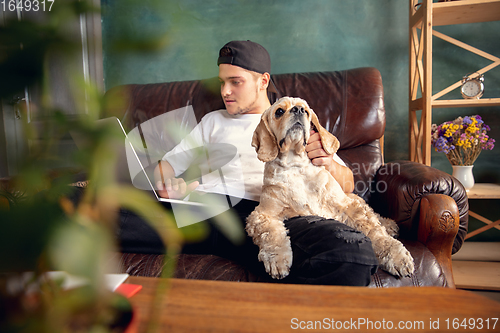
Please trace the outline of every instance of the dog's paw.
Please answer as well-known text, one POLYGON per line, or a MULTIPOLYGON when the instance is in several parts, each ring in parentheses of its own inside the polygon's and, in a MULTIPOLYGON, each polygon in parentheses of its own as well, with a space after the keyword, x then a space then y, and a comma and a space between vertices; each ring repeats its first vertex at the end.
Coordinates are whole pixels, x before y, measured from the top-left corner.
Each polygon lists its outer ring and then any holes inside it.
POLYGON ((399 228, 395 221, 391 219, 383 217, 380 217, 379 220, 384 228, 385 228, 387 232, 390 236, 395 238, 398 236, 399 232, 399 228))
POLYGON ((386 271, 393 275, 400 277, 407 277, 412 275, 414 271, 414 262, 410 252, 406 249, 402 243, 394 239, 389 243, 391 243, 385 258, 379 258, 381 261, 381 268, 386 271))
POLYGON ((293 255, 289 241, 287 246, 262 249, 259 252, 258 259, 263 262, 266 272, 271 275, 275 279, 282 279, 289 275, 289 272, 292 265, 292 261, 293 255))

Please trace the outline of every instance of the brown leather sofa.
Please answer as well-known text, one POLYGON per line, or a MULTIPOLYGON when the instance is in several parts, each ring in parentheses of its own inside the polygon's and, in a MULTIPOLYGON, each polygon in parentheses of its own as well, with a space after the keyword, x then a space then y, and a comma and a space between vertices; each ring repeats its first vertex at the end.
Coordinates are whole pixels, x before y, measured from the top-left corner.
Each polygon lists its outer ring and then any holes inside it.
MULTIPOLYGON (((354 172, 356 191, 380 214, 394 219, 400 226, 400 238, 415 260, 415 273, 411 277, 399 279, 379 269, 372 279, 370 286, 377 287, 404 286, 443 286, 454 287, 450 255, 460 249, 467 231, 468 217, 468 201, 466 192, 460 183, 448 174, 427 166, 407 161, 397 161, 385 164, 383 160, 383 136, 386 123, 382 77, 376 68, 359 68, 335 72, 299 73, 273 75, 272 78, 281 96, 291 96, 304 98, 317 114, 323 126, 337 137, 342 145, 338 154, 354 172)), ((128 130, 155 116, 192 104, 198 121, 205 113, 224 108, 217 78, 205 80, 151 84, 137 84, 115 87, 106 93, 107 98, 117 98, 125 104, 111 104, 106 113, 120 117, 128 130)), ((243 281, 262 281, 267 279, 252 274, 243 267, 223 258, 207 255, 179 255, 174 277, 180 278, 243 281)), ((128 253, 117 254, 124 271, 132 275, 151 276, 160 276, 164 261, 164 255, 128 253)), ((279 96, 274 94, 269 96, 273 103, 279 96)))

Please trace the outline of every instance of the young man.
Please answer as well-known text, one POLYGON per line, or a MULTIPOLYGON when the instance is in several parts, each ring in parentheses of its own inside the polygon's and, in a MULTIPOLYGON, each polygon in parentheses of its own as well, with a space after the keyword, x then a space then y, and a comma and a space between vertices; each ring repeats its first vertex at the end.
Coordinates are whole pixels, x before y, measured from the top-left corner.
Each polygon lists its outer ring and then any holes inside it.
MULTIPOLYGON (((189 168, 190 158, 179 158, 180 154, 187 152, 196 147, 210 144, 227 143, 236 147, 240 164, 233 167, 242 168, 245 191, 241 201, 233 207, 243 228, 247 217, 258 204, 262 186, 264 163, 258 160, 255 150, 251 147, 252 135, 260 120, 261 114, 271 105, 267 93, 268 88, 275 89, 270 77, 271 63, 269 53, 260 45, 250 41, 233 41, 228 43, 220 50, 218 59, 221 93, 226 109, 212 112, 206 115, 187 138, 171 151, 166 154, 155 171, 156 185, 161 196, 169 198, 180 198, 194 190, 202 190, 215 193, 226 194, 241 184, 224 183, 224 192, 209 179, 186 184, 183 179, 177 177, 189 168)), ((367 285, 377 266, 377 261, 367 237, 341 223, 316 217, 299 217, 284 221, 291 239, 293 254, 293 263, 289 277, 284 279, 288 282, 322 284, 367 285)), ((184 251, 190 253, 210 253, 238 261, 262 274, 262 264, 257 262, 258 248, 254 245, 249 237, 244 245, 236 246, 227 241, 216 228, 212 228, 209 238, 202 243, 189 246, 184 251)), ((307 144, 306 151, 313 164, 325 166, 339 183, 345 192, 352 192, 354 184, 352 172, 337 155, 329 155, 324 151, 318 134, 313 132, 307 144)))
MULTIPOLYGON (((200 184, 196 182, 187 186, 183 179, 175 178, 176 173, 169 162, 169 157, 192 148, 197 144, 217 143, 224 142, 236 145, 240 154, 244 154, 245 159, 253 168, 256 158, 256 154, 250 144, 252 139, 253 131, 260 120, 260 115, 271 105, 267 93, 267 88, 271 82, 269 73, 271 65, 269 54, 263 47, 250 41, 233 41, 225 45, 221 50, 218 62, 219 68, 219 78, 221 85, 221 93, 226 109, 217 111, 217 115, 206 115, 211 117, 210 121, 226 124, 234 131, 234 136, 216 137, 215 129, 206 124, 208 120, 204 118, 193 134, 195 144, 189 145, 186 141, 167 154, 161 163, 163 176, 166 181, 162 184, 161 180, 160 168, 156 169, 155 177, 160 195, 166 198, 177 198, 184 197, 189 190, 193 190, 200 184), (242 128, 240 124, 232 124, 231 121, 235 119, 242 119, 241 115, 255 115, 246 117, 245 122, 248 126, 242 128), (230 115, 220 114, 226 112, 230 115)), ((324 151, 318 133, 310 136, 306 150, 313 164, 325 166, 341 185, 345 192, 352 192, 354 184, 352 171, 335 155, 329 155, 324 151)), ((262 175, 259 171, 258 184, 255 184, 259 195, 262 184, 262 175)), ((180 166, 183 171, 177 170, 177 174, 183 173, 188 165, 180 166)), ((263 162, 258 162, 256 169, 263 169, 263 162)), ((252 198, 258 200, 258 195, 252 198)), ((228 134, 227 129, 224 134, 228 134)))

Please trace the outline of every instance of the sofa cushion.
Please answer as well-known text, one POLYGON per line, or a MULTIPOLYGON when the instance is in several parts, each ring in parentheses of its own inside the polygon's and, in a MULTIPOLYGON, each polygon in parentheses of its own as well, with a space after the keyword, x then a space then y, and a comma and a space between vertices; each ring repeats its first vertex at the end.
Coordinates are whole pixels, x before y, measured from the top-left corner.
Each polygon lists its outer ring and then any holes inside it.
MULTIPOLYGON (((206 280, 214 280, 248 282, 270 282, 269 276, 257 276, 242 266, 230 260, 212 255, 200 255, 182 254, 177 257, 177 266, 172 277, 179 278, 206 280)), ((440 265, 430 251, 421 243, 414 241, 401 241, 414 257, 415 272, 411 277, 397 278, 380 269, 372 276, 369 287, 390 287, 413 286, 447 286, 447 282, 440 265)), ((126 253, 116 253, 112 259, 118 263, 120 273, 126 273, 135 276, 160 277, 165 264, 163 255, 136 254, 126 253)))

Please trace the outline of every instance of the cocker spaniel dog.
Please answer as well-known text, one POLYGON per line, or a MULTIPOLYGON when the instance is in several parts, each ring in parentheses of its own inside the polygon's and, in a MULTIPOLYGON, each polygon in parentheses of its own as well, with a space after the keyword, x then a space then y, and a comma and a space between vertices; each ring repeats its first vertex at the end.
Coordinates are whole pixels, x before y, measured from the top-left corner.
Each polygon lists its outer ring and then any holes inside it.
POLYGON ((292 253, 291 244, 283 221, 292 217, 314 215, 339 221, 365 234, 370 239, 381 268, 396 276, 410 276, 414 270, 413 258, 401 242, 395 239, 398 229, 395 222, 379 215, 361 198, 354 194, 345 194, 338 182, 324 167, 313 165, 307 155, 305 148, 312 128, 319 133, 324 150, 329 154, 334 154, 340 145, 336 137, 321 126, 316 115, 304 100, 297 98, 283 97, 263 113, 261 120, 254 133, 252 143, 260 160, 265 162, 264 179, 260 203, 247 219, 246 230, 248 234, 259 247, 258 259, 263 262, 266 270, 273 278, 281 279, 287 276, 292 265, 292 253))

